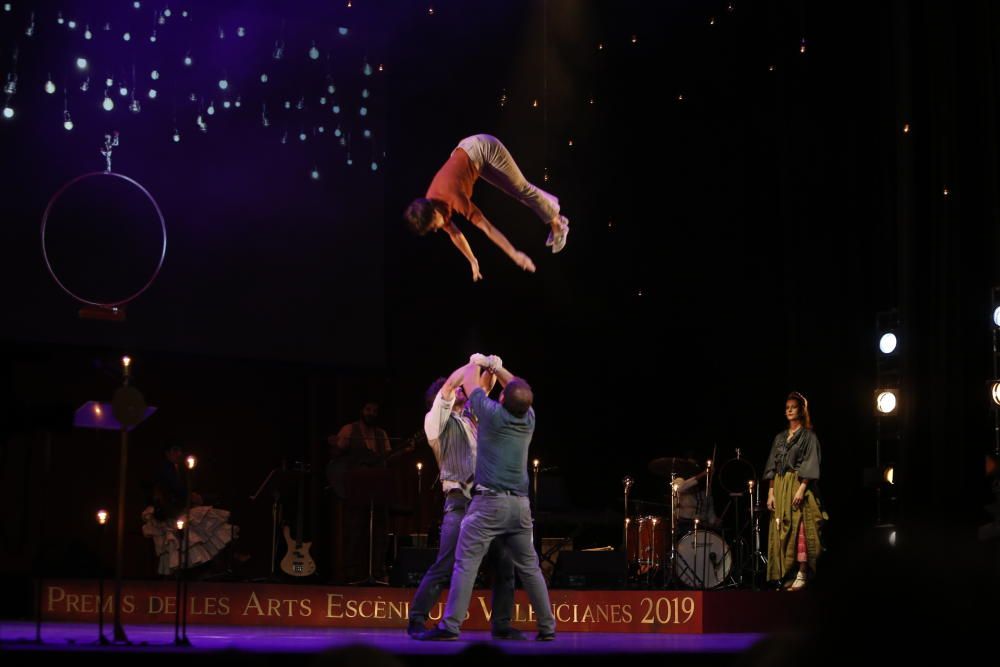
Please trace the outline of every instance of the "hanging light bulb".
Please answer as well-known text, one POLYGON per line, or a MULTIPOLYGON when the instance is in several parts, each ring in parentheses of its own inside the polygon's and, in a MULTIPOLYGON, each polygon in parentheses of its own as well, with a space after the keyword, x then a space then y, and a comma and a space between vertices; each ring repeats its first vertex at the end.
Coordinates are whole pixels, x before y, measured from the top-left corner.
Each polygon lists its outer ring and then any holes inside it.
POLYGON ((157 96, 157 90, 152 88, 148 91, 148 95, 149 99, 155 99, 157 96))
POLYGON ((371 66, 371 65, 366 62, 363 68, 363 72, 365 76, 371 76, 373 70, 371 66))
POLYGON ((132 113, 136 114, 140 113, 141 107, 139 101, 133 97, 129 106, 129 109, 132 113))
POLYGON ((107 92, 106 90, 104 99, 102 103, 104 110, 108 111, 112 111, 114 108, 114 102, 112 98, 108 96, 107 92))
POLYGON ((150 36, 149 41, 154 44, 157 40, 157 33, 155 29, 154 29, 150 36))
POLYGON ((78 69, 83 70, 87 69, 88 65, 87 59, 83 57, 78 57, 76 60, 76 65, 78 69))
POLYGON ((371 169, 373 172, 377 171, 378 167, 378 164, 374 161, 372 162, 371 163, 371 169))
POLYGON ((333 113, 335 114, 339 114, 341 110, 340 106, 338 105, 334 105, 332 108, 333 113))
POLYGON ((329 94, 334 94, 336 90, 334 85, 330 84, 329 86, 328 84, 327 90, 329 94))
POLYGON ((366 117, 368 112, 367 107, 363 106, 362 106, 359 111, 359 114, 364 117, 365 115, 366 117))
POLYGON ((128 94, 128 90, 126 86, 122 85, 120 85, 119 90, 120 95, 123 96, 127 96, 128 94))
POLYGON ((214 102, 210 101, 210 103, 206 110, 207 114, 210 115, 214 115, 215 111, 214 102))
POLYGON ((111 77, 107 77, 105 81, 105 85, 109 88, 113 86, 113 80, 111 77))
POLYGON ((338 30, 339 35, 344 36, 348 35, 349 29, 346 27, 339 27, 338 30))
POLYGON ((64 119, 63 126, 66 131, 70 131, 73 129, 74 125, 68 110, 64 111, 64 119))
POLYGON ((237 95, 236 101, 235 99, 234 105, 237 109, 241 107, 241 97, 237 95))
POLYGON ((75 20, 69 20, 67 23, 68 28, 72 30, 76 30, 77 24, 75 20))
POLYGON ((371 138, 371 133, 370 129, 365 129, 363 133, 363 136, 366 138, 371 138))
POLYGON ((322 134, 325 133, 325 128, 323 125, 319 125, 317 128, 318 133, 322 134))
POLYGON ((367 99, 370 95, 370 91, 366 88, 362 90, 362 98, 363 98, 367 99))
POLYGON ((167 8, 164 9, 163 14, 164 17, 169 17, 173 14, 172 13, 168 6, 167 8))
POLYGON ((224 29, 220 26, 218 31, 219 37, 220 40, 224 40, 225 36, 224 29))
POLYGON ((191 56, 188 54, 184 56, 183 63, 186 66, 190 66, 193 64, 193 60, 191 56))
POLYGON ((308 53, 310 59, 315 60, 319 59, 320 53, 314 42, 313 42, 311 47, 308 53))
POLYGON ((61 11, 57 13, 57 22, 60 26, 64 24, 64 19, 61 11))
POLYGON ((55 93, 56 89, 55 84, 51 81, 51 77, 46 81, 44 89, 46 93, 51 94, 55 93))
POLYGON ((123 35, 123 41, 125 41, 127 42, 131 40, 131 36, 129 32, 125 32, 123 35))
POLYGON ((240 25, 237 29, 237 33, 238 37, 243 37, 246 35, 246 31, 245 27, 241 26, 240 25))
POLYGON ((8 101, 4 106, 2 111, 4 119, 10 119, 14 117, 14 109, 10 106, 8 101))
POLYGON ((320 176, 318 169, 314 168, 311 172, 310 177, 314 180, 319 180, 320 176))
POLYGON ((85 28, 84 37, 86 40, 91 40, 93 35, 88 24, 85 28))
POLYGON ((267 83, 268 81, 268 76, 265 72, 260 75, 260 79, 261 83, 267 83))
POLYGON ((342 131, 339 126, 335 129, 334 133, 335 137, 341 137, 342 135, 342 131))
POLYGON ((81 83, 80 90, 83 92, 87 92, 89 89, 89 80, 90 82, 89 76, 81 83))
POLYGON ((300 141, 305 142, 307 139, 307 134, 304 131, 300 132, 299 137, 300 141))
POLYGON ((228 80, 224 78, 220 80, 219 79, 218 86, 221 90, 225 90, 228 89, 229 85, 228 80))
POLYGON ((231 104, 229 100, 224 100, 223 104, 223 108, 225 109, 229 109, 231 106, 231 104))
POLYGON ((325 96, 321 96, 323 97, 320 97, 319 102, 321 106, 325 106, 327 102, 327 98, 325 96))
POLYGON ((181 139, 181 137, 179 131, 175 128, 174 132, 172 136, 172 139, 174 143, 179 143, 181 139))

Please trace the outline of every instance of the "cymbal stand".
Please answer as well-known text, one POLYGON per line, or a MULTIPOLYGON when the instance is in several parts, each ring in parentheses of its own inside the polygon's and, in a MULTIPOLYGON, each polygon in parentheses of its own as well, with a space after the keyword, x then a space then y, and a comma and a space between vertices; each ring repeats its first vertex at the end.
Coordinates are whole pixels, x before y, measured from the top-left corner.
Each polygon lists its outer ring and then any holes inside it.
POLYGON ((767 563, 767 557, 761 550, 760 518, 759 497, 759 489, 755 484, 754 480, 750 479, 748 483, 750 495, 750 516, 752 536, 752 542, 753 550, 751 554, 752 582, 752 589, 756 591, 759 587, 761 568, 763 565, 763 571, 766 571, 767 563))
POLYGON ((623 538, 622 547, 625 572, 623 581, 628 582, 630 565, 628 558, 629 551, 628 536, 630 520, 629 513, 629 492, 634 483, 634 479, 626 475, 622 481, 624 489, 624 493, 623 538))

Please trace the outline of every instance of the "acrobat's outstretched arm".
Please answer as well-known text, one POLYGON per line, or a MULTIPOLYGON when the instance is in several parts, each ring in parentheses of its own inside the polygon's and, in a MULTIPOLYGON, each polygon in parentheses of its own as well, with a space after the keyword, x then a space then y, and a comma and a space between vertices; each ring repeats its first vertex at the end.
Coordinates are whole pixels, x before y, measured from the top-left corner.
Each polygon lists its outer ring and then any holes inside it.
POLYGON ((514 248, 505 235, 491 223, 488 220, 479 209, 473 206, 473 211, 470 217, 470 222, 484 232, 491 241, 499 247, 521 268, 526 271, 534 273, 535 266, 532 260, 524 253, 514 248))
POLYGON ((443 228, 452 242, 456 247, 469 262, 471 267, 473 282, 477 281, 483 278, 479 270, 479 264, 465 236, 454 223, 449 221, 443 228))

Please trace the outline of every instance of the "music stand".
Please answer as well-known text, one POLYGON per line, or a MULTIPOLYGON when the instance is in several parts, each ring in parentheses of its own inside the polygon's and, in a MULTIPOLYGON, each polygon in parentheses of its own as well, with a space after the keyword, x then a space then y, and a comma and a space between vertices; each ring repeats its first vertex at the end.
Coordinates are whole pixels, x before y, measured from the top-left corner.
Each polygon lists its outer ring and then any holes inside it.
POLYGON ((103 430, 120 430, 120 458, 118 488, 118 500, 116 540, 115 585, 113 612, 114 633, 112 642, 130 644, 121 623, 121 603, 122 569, 124 557, 125 498, 127 474, 128 433, 156 412, 157 407, 147 406, 141 393, 136 389, 128 385, 127 366, 123 385, 117 389, 110 404, 96 401, 88 401, 78 408, 74 415, 73 427, 103 430))
MULTIPOLYGON (((282 509, 281 500, 281 493, 279 485, 276 482, 272 491, 273 502, 272 503, 272 526, 271 565, 270 576, 262 579, 255 579, 254 582, 275 582, 279 581, 276 572, 277 534, 277 528, 280 522, 282 509)), ((255 501, 264 490, 269 485, 276 474, 280 475, 286 472, 284 464, 271 470, 260 485, 254 494, 249 497, 251 502, 255 501)))
POLYGON ((390 501, 390 472, 386 467, 378 466, 376 467, 357 467, 349 472, 346 492, 347 504, 356 509, 368 504, 368 575, 366 579, 351 582, 347 585, 366 586, 387 586, 388 582, 376 579, 373 570, 374 548, 374 518, 376 504, 384 511, 390 501))

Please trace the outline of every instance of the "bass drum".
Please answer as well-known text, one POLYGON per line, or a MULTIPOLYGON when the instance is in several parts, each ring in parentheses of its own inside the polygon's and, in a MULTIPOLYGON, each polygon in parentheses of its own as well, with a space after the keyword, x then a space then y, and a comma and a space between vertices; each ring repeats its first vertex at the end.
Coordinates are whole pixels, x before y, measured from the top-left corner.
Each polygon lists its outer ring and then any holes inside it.
POLYGON ((695 589, 714 589, 725 583, 732 569, 732 557, 729 547, 720 535, 712 531, 702 529, 690 532, 678 540, 676 569, 678 577, 688 586, 695 589))

